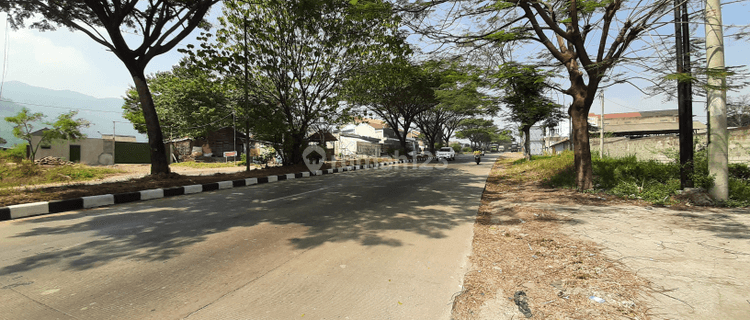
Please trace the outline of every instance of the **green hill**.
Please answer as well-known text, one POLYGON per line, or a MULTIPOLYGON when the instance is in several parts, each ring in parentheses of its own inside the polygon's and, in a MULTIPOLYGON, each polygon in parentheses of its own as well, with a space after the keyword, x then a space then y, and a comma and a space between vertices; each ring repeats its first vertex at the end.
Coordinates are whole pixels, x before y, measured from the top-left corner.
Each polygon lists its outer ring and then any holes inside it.
MULTIPOLYGON (((4 84, 2 97, 0 101, 0 136, 8 141, 6 147, 22 141, 12 136, 11 125, 4 121, 4 117, 16 115, 24 106, 34 112, 42 112, 47 116, 46 121, 53 121, 59 114, 73 110, 79 110, 78 117, 88 120, 92 125, 88 128, 84 129, 84 133, 90 138, 99 138, 103 134, 112 134, 114 129, 117 135, 135 135, 138 141, 147 141, 147 136, 138 133, 128 121, 121 116, 123 100, 119 98, 98 98, 67 90, 55 90, 33 86, 16 81, 9 81, 4 84), (113 121, 116 121, 115 127, 113 130, 113 121)), ((44 127, 38 123, 37 128, 44 127)))

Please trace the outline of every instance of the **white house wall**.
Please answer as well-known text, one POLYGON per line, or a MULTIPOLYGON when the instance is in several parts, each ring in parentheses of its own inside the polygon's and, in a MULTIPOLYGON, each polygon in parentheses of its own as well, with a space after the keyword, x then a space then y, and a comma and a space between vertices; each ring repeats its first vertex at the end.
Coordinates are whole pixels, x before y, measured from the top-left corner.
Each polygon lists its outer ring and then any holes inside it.
POLYGON ((377 133, 375 128, 366 123, 361 123, 355 128, 354 132, 356 135, 373 138, 382 139, 382 129, 380 134, 377 133))
MULTIPOLYGON (((35 158, 40 159, 46 156, 50 156, 63 158, 70 160, 70 145, 79 145, 81 156, 80 163, 93 166, 98 165, 113 165, 113 157, 111 145, 113 141, 107 141, 100 139, 89 138, 76 141, 55 141, 49 149, 38 148, 35 158), (110 150, 105 151, 106 148, 110 150)), ((39 136, 32 136, 32 142, 35 147, 42 138, 39 136)))

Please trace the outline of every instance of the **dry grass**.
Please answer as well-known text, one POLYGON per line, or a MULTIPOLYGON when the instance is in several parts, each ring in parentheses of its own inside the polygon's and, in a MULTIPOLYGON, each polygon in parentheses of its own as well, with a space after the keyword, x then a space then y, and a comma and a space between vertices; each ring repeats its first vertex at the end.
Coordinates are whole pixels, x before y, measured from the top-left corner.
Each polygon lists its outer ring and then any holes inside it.
POLYGON ((514 317, 524 318, 511 299, 517 291, 524 291, 534 318, 551 319, 648 319, 647 308, 641 302, 640 293, 649 284, 613 260, 606 258, 597 244, 573 239, 559 232, 560 226, 577 221, 561 219, 551 212, 524 206, 526 202, 583 203, 601 203, 599 196, 579 193, 569 190, 543 189, 538 182, 545 175, 536 170, 526 170, 519 167, 509 170, 513 159, 501 159, 495 165, 488 180, 474 229, 473 250, 470 259, 472 266, 464 280, 464 289, 455 299, 453 309, 453 319, 480 319, 480 310, 483 304, 493 299, 503 299, 513 307, 514 317), (589 300, 590 295, 605 299, 607 303, 599 303, 589 300))
MULTIPOLYGON (((181 175, 174 172, 168 175, 146 176, 125 181, 105 182, 98 184, 84 184, 73 182, 68 184, 49 186, 0 189, 0 207, 18 204, 45 201, 61 200, 87 196, 132 192, 150 189, 176 187, 196 184, 200 184, 251 178, 257 178, 275 175, 304 172, 309 170, 303 163, 292 166, 280 166, 233 173, 218 173, 213 175, 197 176, 181 175)), ((345 166, 370 164, 375 163, 374 159, 357 161, 351 160, 325 163, 320 169, 339 168, 345 166)), ((393 161, 394 159, 380 158, 377 162, 383 162, 393 161)), ((128 173, 126 169, 119 169, 113 171, 128 173)), ((30 185, 29 181, 25 179, 26 185, 30 185)))

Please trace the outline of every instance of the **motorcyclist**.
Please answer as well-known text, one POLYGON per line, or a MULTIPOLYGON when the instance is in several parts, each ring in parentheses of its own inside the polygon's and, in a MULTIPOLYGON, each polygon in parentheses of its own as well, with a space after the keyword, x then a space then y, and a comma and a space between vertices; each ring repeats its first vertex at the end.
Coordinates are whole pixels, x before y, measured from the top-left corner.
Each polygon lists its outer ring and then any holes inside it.
POLYGON ((477 150, 475 150, 473 154, 474 154, 474 158, 477 164, 481 163, 480 162, 481 156, 481 151, 477 150))

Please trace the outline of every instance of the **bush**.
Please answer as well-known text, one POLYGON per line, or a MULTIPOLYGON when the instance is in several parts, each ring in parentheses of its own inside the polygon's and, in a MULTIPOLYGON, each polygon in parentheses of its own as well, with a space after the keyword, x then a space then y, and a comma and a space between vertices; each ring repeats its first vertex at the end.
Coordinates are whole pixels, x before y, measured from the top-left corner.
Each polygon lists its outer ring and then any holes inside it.
POLYGON ((0 159, 11 162, 15 162, 17 163, 21 161, 26 158, 26 149, 27 143, 17 144, 8 150, 4 150, 0 151, 0 159))
POLYGON ((750 180, 750 166, 749 166, 745 164, 729 164, 729 176, 733 178, 746 180, 750 180))
MULTIPOLYGON (((638 161, 635 156, 621 158, 612 158, 606 157, 602 159, 592 157, 594 184, 596 188, 613 195, 629 198, 639 198, 655 204, 667 204, 670 196, 680 189, 679 170, 679 163, 662 163, 655 161, 638 161)), ((548 156, 532 157, 532 162, 521 158, 512 164, 542 173, 544 184, 550 187, 567 188, 575 188, 575 171, 573 165, 573 152, 566 152, 556 156, 548 156)), ((730 173, 729 186, 729 199, 723 205, 732 206, 750 206, 750 172, 747 165, 741 164, 732 164, 729 169, 730 173)), ((699 150, 694 157, 694 171, 692 178, 695 186, 707 189, 713 186, 713 177, 708 175, 708 164, 706 150, 699 150)))
POLYGON ((452 143, 454 144, 449 144, 451 145, 449 146, 453 148, 455 152, 459 152, 460 154, 462 147, 461 149, 461 145, 458 143, 452 143))
POLYGON ((706 149, 702 149, 694 153, 694 167, 692 176, 690 177, 693 182, 695 187, 699 187, 707 190, 713 186, 714 181, 714 177, 710 176, 708 170, 708 155, 706 149))

